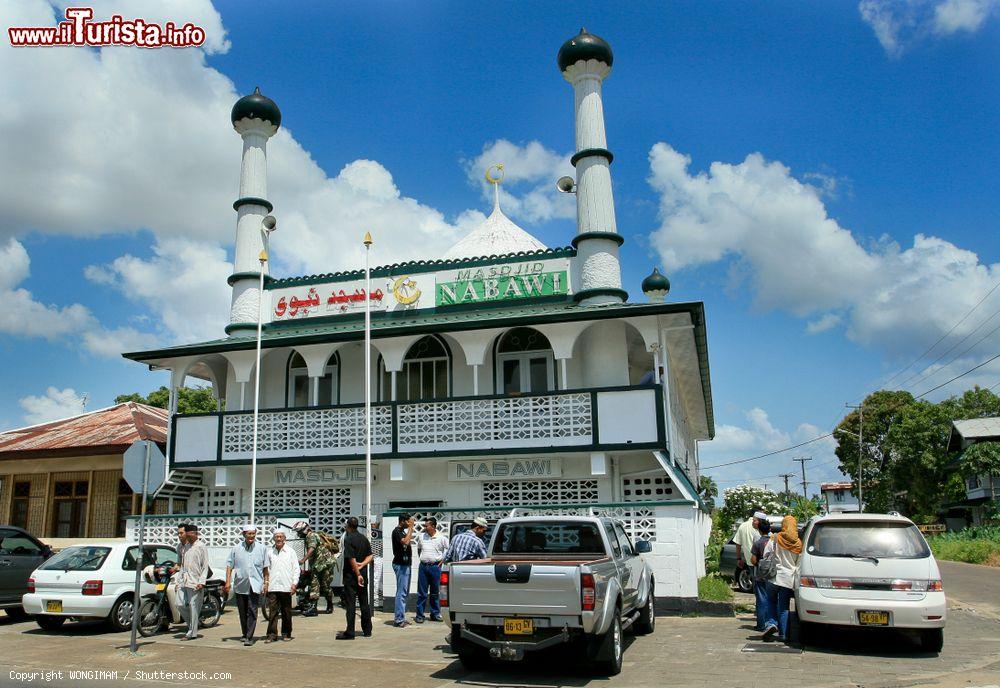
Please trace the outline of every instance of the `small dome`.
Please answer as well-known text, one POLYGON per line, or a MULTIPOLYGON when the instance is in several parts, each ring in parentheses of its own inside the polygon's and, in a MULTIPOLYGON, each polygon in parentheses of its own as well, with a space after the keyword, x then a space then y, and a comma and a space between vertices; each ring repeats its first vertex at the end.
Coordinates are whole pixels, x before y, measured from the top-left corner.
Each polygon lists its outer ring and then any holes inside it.
POLYGON ((260 87, 256 87, 253 94, 243 97, 236 102, 231 111, 231 120, 233 124, 245 118, 254 119, 254 118, 269 122, 276 127, 280 127, 281 115, 279 108, 274 101, 260 93, 260 87))
POLYGON ((499 204, 499 189, 495 187, 495 201, 493 211, 482 224, 453 245, 442 257, 447 260, 511 254, 519 252, 534 252, 547 249, 547 247, 513 222, 502 211, 499 204))
POLYGON ((588 33, 585 28, 581 28, 580 33, 563 44, 558 53, 557 60, 560 71, 564 71, 578 61, 594 59, 605 63, 608 67, 612 67, 613 55, 610 45, 603 39, 598 36, 588 33))
POLYGON ((644 294, 652 300, 660 300, 670 291, 670 283, 667 277, 663 275, 654 267, 653 272, 642 281, 641 287, 644 294))

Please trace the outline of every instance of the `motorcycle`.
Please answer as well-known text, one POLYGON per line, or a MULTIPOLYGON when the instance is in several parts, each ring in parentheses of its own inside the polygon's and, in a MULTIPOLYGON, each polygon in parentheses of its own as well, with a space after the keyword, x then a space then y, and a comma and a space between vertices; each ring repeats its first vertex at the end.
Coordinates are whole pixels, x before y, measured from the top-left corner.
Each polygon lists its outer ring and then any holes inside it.
MULTIPOLYGON (((174 563, 168 561, 154 567, 148 567, 144 574, 150 582, 156 583, 156 592, 145 597, 139 609, 138 631, 144 637, 150 637, 161 631, 168 630, 171 623, 177 624, 183 621, 174 599, 167 591, 173 575, 174 563)), ((225 603, 221 591, 224 584, 219 580, 210 580, 205 584, 203 601, 198 627, 207 628, 218 625, 225 603)))

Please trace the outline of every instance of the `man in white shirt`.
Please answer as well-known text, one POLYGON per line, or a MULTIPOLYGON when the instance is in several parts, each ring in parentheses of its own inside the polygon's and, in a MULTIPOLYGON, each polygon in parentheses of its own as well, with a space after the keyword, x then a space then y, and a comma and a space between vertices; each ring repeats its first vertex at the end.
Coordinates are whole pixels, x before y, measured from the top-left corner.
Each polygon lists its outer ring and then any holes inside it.
POLYGON ((188 524, 185 528, 189 548, 183 554, 180 572, 180 588, 179 603, 185 610, 188 629, 182 640, 193 640, 199 637, 198 628, 204 593, 204 589, 208 574, 209 566, 208 550, 199 540, 198 526, 188 524))
POLYGON ((286 546, 286 532, 279 530, 273 534, 274 546, 268 553, 269 582, 263 589, 265 593, 270 614, 270 618, 265 642, 269 643, 278 640, 277 629, 279 613, 281 618, 281 640, 292 640, 292 599, 295 594, 300 574, 299 560, 292 548, 286 546))
POLYGON ((424 612, 429 603, 431 621, 442 621, 439 598, 441 566, 449 545, 448 537, 437 531, 437 520, 433 517, 426 517, 424 521, 424 529, 417 538, 417 550, 419 558, 416 613, 415 623, 425 622, 424 612))

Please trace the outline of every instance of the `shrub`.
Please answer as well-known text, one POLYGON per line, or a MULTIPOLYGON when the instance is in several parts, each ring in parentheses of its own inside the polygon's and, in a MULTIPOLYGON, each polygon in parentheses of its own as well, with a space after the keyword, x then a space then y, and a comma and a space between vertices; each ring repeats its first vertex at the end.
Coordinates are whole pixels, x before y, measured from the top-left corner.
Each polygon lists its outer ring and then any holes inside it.
POLYGON ((717 601, 730 601, 733 597, 733 592, 728 583, 724 580, 716 575, 709 575, 698 580, 698 595, 700 600, 717 601))
POLYGON ((1000 565, 1000 526, 987 526, 985 527, 971 527, 961 531, 934 536, 928 539, 929 544, 936 558, 961 562, 994 566, 1000 565))

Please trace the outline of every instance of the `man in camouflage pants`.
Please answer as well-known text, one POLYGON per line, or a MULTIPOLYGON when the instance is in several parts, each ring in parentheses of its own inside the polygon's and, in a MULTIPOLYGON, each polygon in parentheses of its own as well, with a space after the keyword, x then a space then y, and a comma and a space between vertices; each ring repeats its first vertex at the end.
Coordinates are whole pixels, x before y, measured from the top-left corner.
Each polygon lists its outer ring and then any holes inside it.
POLYGON ((310 528, 306 522, 299 522, 293 527, 305 541, 305 555, 300 561, 300 565, 304 565, 308 560, 309 566, 309 593, 310 607, 303 612, 303 616, 318 616, 317 602, 322 592, 327 602, 325 613, 333 613, 333 579, 336 562, 334 556, 327 547, 320 533, 310 528))

